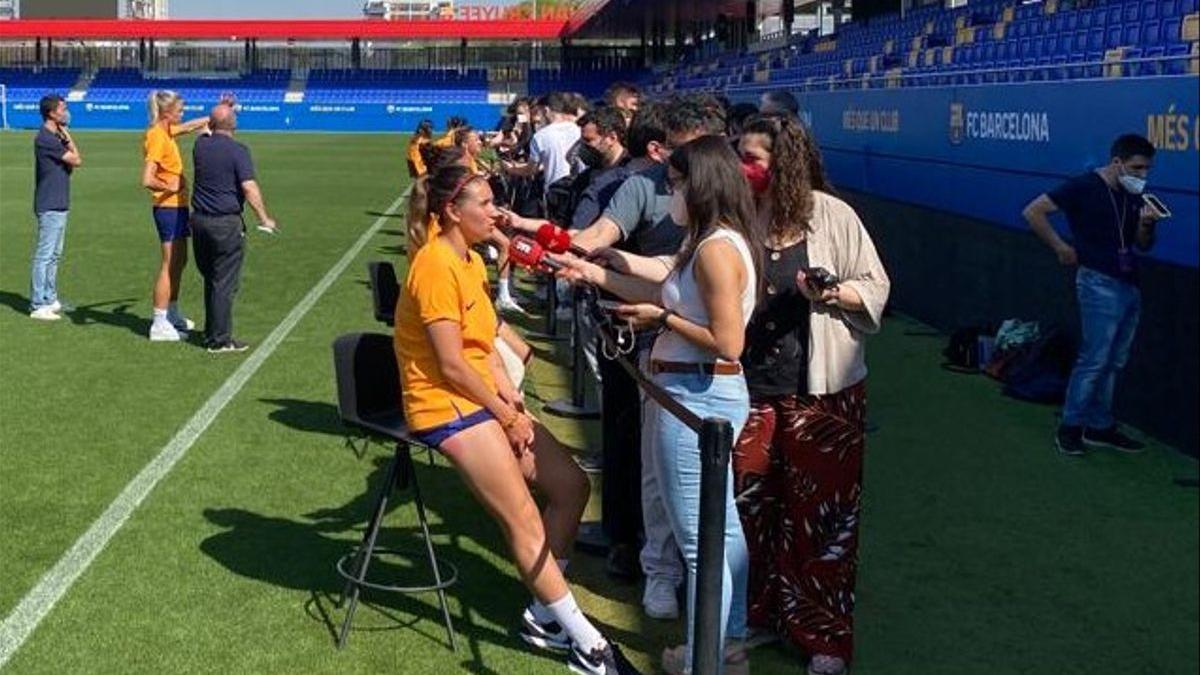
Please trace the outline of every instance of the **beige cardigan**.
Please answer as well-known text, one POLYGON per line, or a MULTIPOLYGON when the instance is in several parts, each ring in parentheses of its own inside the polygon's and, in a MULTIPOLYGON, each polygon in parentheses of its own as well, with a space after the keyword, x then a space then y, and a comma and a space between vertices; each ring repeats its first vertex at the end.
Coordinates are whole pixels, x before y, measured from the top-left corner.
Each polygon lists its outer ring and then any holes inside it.
POLYGON ((807 239, 807 254, 809 267, 822 267, 837 275, 843 285, 855 289, 863 300, 865 311, 851 312, 835 307, 813 305, 810 315, 810 331, 808 367, 808 390, 810 394, 819 395, 837 393, 862 381, 867 373, 865 358, 865 335, 879 332, 883 313, 890 290, 890 281, 873 244, 859 217, 849 205, 832 195, 814 191, 814 208, 807 239))

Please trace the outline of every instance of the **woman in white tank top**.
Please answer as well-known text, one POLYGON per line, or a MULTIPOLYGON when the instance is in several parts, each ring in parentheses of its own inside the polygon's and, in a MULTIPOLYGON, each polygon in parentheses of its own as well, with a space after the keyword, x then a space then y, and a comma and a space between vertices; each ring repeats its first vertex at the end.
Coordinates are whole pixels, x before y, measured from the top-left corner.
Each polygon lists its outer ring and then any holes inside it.
MULTIPOLYGON (((737 157, 724 137, 706 136, 675 150, 668 163, 672 192, 670 217, 689 232, 682 249, 675 257, 647 258, 610 250, 596 253, 609 263, 607 268, 581 260, 567 260, 567 277, 605 288, 632 303, 618 307, 616 314, 637 326, 661 328, 651 355, 651 375, 667 393, 701 418, 724 417, 732 423, 735 437, 740 434, 749 413, 749 397, 739 361, 745 341, 745 330, 756 304, 762 246, 761 234, 756 231, 752 197, 737 157)), ((662 666, 667 673, 690 673, 698 542, 700 459, 698 434, 660 406, 654 406, 653 418, 643 421, 656 440, 649 467, 661 488, 670 526, 689 570, 687 645, 664 650, 662 666)), ((722 610, 726 673, 744 672, 747 667, 745 651, 729 642, 745 639, 748 556, 730 481, 726 496, 725 558, 723 571, 722 610)))

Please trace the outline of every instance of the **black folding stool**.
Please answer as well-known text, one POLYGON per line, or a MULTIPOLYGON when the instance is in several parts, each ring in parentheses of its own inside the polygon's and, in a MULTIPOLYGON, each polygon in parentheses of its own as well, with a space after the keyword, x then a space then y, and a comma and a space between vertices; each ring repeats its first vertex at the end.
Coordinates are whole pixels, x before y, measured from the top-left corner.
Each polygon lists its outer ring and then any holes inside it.
POLYGON ((411 455, 412 445, 423 445, 409 435, 401 408, 399 375, 391 336, 373 333, 355 333, 341 336, 333 344, 339 413, 344 423, 396 442, 395 454, 388 467, 386 478, 379 490, 372 516, 359 549, 337 560, 336 572, 346 580, 339 606, 349 597, 349 603, 338 639, 338 649, 345 646, 362 588, 403 593, 437 592, 451 650, 456 650, 456 639, 444 590, 458 582, 458 570, 451 562, 441 562, 449 573, 444 577, 432 544, 424 505, 411 455), (433 576, 433 584, 406 586, 392 585, 368 581, 367 572, 373 558, 383 555, 403 556, 402 552, 377 546, 377 539, 392 491, 410 489, 411 488, 428 560, 433 576))

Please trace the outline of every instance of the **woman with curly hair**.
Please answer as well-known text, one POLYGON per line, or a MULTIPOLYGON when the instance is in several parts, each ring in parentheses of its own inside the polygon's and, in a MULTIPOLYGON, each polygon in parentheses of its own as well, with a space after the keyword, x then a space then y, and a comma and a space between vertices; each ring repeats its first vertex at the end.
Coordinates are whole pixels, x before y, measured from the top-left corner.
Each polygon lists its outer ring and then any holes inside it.
POLYGON ((742 362, 751 398, 750 416, 734 450, 733 462, 738 506, 750 553, 749 626, 793 643, 810 655, 809 674, 830 675, 844 672, 852 654, 854 593, 865 420, 864 336, 878 331, 891 284, 868 234, 852 208, 829 193, 819 152, 802 122, 790 115, 765 115, 747 120, 739 144, 743 171, 754 193, 759 227, 766 234, 764 256, 765 287, 748 327, 742 362))

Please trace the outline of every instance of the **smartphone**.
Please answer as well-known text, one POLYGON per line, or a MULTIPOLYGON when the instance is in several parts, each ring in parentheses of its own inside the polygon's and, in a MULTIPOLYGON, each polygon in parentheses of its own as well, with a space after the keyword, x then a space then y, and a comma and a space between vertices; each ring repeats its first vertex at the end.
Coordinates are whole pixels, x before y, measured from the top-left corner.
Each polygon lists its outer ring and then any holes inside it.
POLYGON ((1171 217, 1171 212, 1167 206, 1155 195, 1148 193, 1143 193, 1142 197, 1145 203, 1158 217, 1163 219, 1171 217))
POLYGON ((837 276, 825 269, 820 267, 815 267, 804 270, 805 276, 805 282, 812 288, 818 291, 822 291, 836 287, 839 282, 837 276))
POLYGON ((612 300, 600 299, 596 301, 597 306, 606 311, 612 312, 616 310, 625 303, 612 300))

